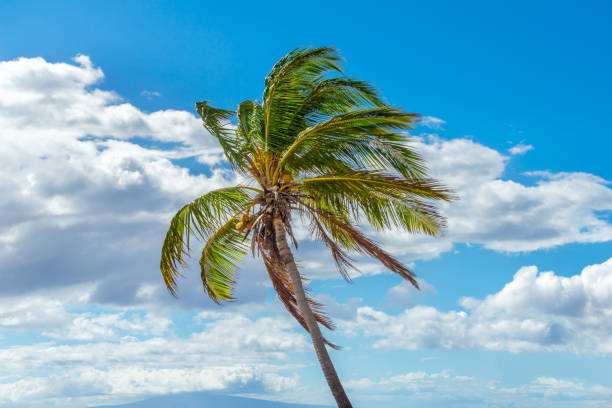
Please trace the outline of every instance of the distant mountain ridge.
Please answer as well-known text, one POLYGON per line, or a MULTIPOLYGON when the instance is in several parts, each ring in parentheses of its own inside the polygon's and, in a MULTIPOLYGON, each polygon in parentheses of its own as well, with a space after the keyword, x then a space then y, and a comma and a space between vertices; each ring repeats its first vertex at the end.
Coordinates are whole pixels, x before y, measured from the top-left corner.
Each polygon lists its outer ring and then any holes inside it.
POLYGON ((218 407, 227 408, 332 408, 329 406, 295 404, 241 397, 230 396, 205 392, 191 392, 159 396, 136 402, 118 405, 111 405, 91 407, 89 408, 214 408, 218 407))

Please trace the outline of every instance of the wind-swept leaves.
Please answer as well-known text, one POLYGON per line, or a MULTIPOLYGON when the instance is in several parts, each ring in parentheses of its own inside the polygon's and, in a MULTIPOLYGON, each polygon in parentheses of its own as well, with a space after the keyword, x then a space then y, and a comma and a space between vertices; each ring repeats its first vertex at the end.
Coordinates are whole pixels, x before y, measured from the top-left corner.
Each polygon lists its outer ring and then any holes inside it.
POLYGON ((237 115, 238 121, 237 134, 237 138, 241 140, 249 150, 251 153, 259 149, 257 147, 262 145, 263 141, 261 137, 264 124, 263 110, 261 106, 257 101, 251 100, 241 102, 238 106, 238 111, 237 115))
POLYGON ((232 296, 231 291, 233 287, 237 263, 248 253, 249 245, 245 240, 243 235, 238 233, 235 228, 239 218, 234 216, 222 226, 209 238, 204 247, 200 261, 202 285, 211 299, 218 303, 223 300, 231 300, 232 296))
POLYGON ((243 141, 236 137, 236 133, 230 121, 235 115, 234 111, 219 109, 208 105, 208 101, 196 102, 196 110, 203 120, 203 125, 218 141, 222 148, 227 159, 234 168, 241 169, 244 165, 244 158, 242 152, 244 146, 243 141))
POLYGON ((356 170, 384 168, 394 170, 406 177, 419 177, 425 173, 425 166, 420 156, 408 147, 409 138, 405 133, 398 131, 409 129, 419 116, 386 106, 372 108, 357 110, 339 114, 327 120, 301 130, 293 142, 283 154, 279 161, 279 166, 296 173, 311 172, 325 174, 347 168, 356 170))
POLYGON ((408 180, 392 174, 370 171, 352 171, 327 176, 299 179, 293 182, 293 187, 304 193, 312 207, 323 209, 331 209, 340 214, 350 214, 356 223, 365 217, 372 226, 379 230, 394 228, 404 229, 410 232, 420 232, 435 236, 440 227, 444 225, 444 220, 429 201, 434 200, 453 200, 453 195, 449 190, 433 180, 422 179, 408 180))
POLYGON ((176 276, 180 274, 178 267, 185 266, 185 257, 189 253, 192 234, 204 240, 211 236, 229 219, 233 218, 235 214, 245 210, 251 203, 251 199, 246 188, 238 186, 214 190, 202 196, 181 208, 172 219, 164 241, 162 249, 160 267, 164 281, 169 291, 174 295, 176 288, 176 276))
POLYGON ((294 50, 276 64, 266 78, 263 99, 263 107, 265 115, 264 144, 264 152, 278 152, 291 142, 295 135, 290 132, 290 125, 293 114, 310 91, 314 85, 328 73, 332 71, 341 72, 340 59, 336 49, 330 47, 294 50))
POLYGON ((391 271, 400 275, 418 289, 419 287, 414 274, 398 260, 378 246, 375 242, 366 236, 353 226, 348 219, 340 216, 332 210, 316 209, 308 206, 309 217, 314 221, 314 228, 331 250, 339 270, 341 270, 342 274, 345 279, 350 280, 348 273, 348 269, 353 269, 359 271, 352 264, 342 248, 354 251, 358 253, 376 258, 378 260, 391 271), (328 232, 332 239, 326 236, 328 232))

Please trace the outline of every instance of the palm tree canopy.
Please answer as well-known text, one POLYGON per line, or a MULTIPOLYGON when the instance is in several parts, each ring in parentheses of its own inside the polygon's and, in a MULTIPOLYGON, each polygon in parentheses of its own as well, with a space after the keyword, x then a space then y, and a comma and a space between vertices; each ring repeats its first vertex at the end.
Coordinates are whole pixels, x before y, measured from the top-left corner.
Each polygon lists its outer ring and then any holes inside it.
MULTIPOLYGON (((349 252, 375 257, 387 268, 418 286, 413 273, 354 226, 367 223, 377 230, 396 229, 436 236, 445 222, 433 205, 436 200, 450 200, 454 197, 449 190, 428 176, 424 160, 409 144, 408 132, 418 119, 418 115, 387 105, 377 90, 369 83, 343 76, 340 56, 335 48, 324 47, 294 50, 277 63, 266 78, 262 102, 248 100, 239 104, 236 111, 214 108, 205 101, 195 104, 205 128, 218 140, 230 165, 249 182, 243 185, 211 191, 183 207, 173 218, 163 245, 160 269, 169 291, 175 295, 177 277, 190 249, 190 237, 194 236, 205 242, 200 261, 203 288, 216 303, 231 299, 237 264, 249 251, 262 257, 275 289, 286 308, 306 328, 297 308, 293 289, 277 253, 272 217, 280 217, 287 232, 297 246, 291 230, 291 215, 298 214, 307 222, 313 235, 328 247, 341 275, 349 280, 349 270, 354 268, 349 252)), ((332 324, 321 311, 321 305, 308 299, 317 321, 331 329, 332 324)))

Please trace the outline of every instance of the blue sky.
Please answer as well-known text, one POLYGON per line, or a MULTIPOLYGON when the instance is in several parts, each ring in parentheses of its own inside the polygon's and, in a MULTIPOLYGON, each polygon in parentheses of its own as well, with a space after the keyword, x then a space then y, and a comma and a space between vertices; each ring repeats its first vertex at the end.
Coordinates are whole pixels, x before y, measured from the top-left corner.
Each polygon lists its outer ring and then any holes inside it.
POLYGON ((413 133, 415 146, 429 161, 432 173, 458 192, 462 200, 442 208, 450 223, 445 235, 437 241, 393 232, 375 237, 416 271, 425 290, 418 294, 367 259, 358 259, 364 273, 350 284, 338 279, 324 250, 306 237, 298 253, 313 290, 327 305, 339 328, 329 335, 345 348, 332 356, 356 406, 372 408, 394 403, 400 406, 599 407, 612 399, 612 383, 608 376, 612 350, 612 210, 610 121, 612 9, 607 2, 442 2, 336 3, 282 4, 179 2, 5 2, 0 3, 0 159, 4 164, 0 179, 0 277, 0 407, 85 406, 126 402, 176 392, 209 390, 278 400, 328 404, 332 403, 306 337, 275 300, 260 264, 248 259, 239 273, 238 302, 219 307, 206 299, 194 270, 186 272, 177 301, 163 290, 157 264, 163 234, 173 212, 201 193, 235 182, 214 141, 195 118, 194 102, 205 99, 217 107, 231 108, 244 99, 260 98, 266 73, 279 58, 296 47, 332 45, 342 50, 346 74, 374 83, 392 104, 425 116, 413 133))

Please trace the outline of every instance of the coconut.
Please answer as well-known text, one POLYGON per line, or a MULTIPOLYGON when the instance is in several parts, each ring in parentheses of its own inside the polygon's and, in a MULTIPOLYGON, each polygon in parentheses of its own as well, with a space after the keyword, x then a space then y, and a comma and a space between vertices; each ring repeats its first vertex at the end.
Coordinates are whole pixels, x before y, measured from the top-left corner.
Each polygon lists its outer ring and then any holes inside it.
POLYGON ((284 184, 288 184, 292 182, 293 180, 292 176, 288 173, 284 173, 282 177, 282 180, 284 184))

